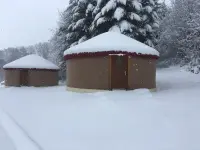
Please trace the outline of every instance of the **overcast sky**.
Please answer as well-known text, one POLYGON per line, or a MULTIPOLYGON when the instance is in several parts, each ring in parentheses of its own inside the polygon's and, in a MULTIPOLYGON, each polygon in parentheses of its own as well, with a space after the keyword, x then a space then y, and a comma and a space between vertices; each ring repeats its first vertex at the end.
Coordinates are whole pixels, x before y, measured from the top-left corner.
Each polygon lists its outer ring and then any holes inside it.
POLYGON ((0 49, 10 47, 31 45, 40 42, 47 41, 51 37, 52 33, 51 29, 53 29, 57 27, 57 23, 59 15, 58 16, 58 11, 62 11, 68 4, 68 0, 0 0, 0 49))
POLYGON ((7 48, 7 47, 26 46, 35 44, 39 42, 43 42, 48 41, 52 34, 52 31, 49 30, 56 28, 59 15, 58 16, 58 11, 62 11, 63 9, 67 7, 68 3, 69 0, 0 0, 0 49, 7 48))

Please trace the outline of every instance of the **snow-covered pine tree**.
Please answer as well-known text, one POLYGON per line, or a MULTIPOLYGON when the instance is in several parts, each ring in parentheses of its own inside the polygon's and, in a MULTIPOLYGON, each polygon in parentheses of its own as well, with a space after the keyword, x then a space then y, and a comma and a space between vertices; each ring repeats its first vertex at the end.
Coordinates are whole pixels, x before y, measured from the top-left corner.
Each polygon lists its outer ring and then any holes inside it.
POLYGON ((52 61, 58 65, 60 69, 59 75, 59 79, 61 80, 65 80, 66 78, 66 71, 65 73, 66 67, 66 63, 63 56, 64 51, 68 45, 66 42, 66 37, 65 39, 66 34, 65 33, 58 30, 56 30, 53 36, 50 40, 51 49, 52 61))
POLYGON ((198 74, 200 71, 200 29, 200 4, 199 0, 183 0, 181 4, 185 5, 184 7, 186 14, 185 13, 186 19, 185 21, 186 25, 184 31, 186 33, 184 37, 178 42, 179 46, 179 51, 183 52, 184 54, 185 55, 183 60, 181 60, 185 62, 183 63, 186 64, 188 70, 194 73, 198 74))
POLYGON ((190 71, 195 73, 199 73, 200 69, 200 34, 200 4, 199 0, 177 0, 172 3, 171 13, 162 21, 161 25, 162 29, 160 38, 159 40, 158 49, 162 55, 161 59, 163 59, 162 63, 166 66, 173 65, 177 65, 184 66, 190 71))
POLYGON ((68 27, 68 32, 66 36, 66 40, 70 47, 82 42, 88 39, 90 35, 88 30, 90 25, 91 25, 92 19, 92 12, 94 8, 95 2, 95 0, 74 0, 75 5, 74 6, 72 10, 72 19, 71 23, 68 27))
POLYGON ((142 7, 141 3, 137 0, 98 0, 95 8, 93 12, 94 21, 93 22, 90 28, 90 31, 93 37, 94 36, 109 31, 113 31, 122 33, 131 37, 137 39, 140 33, 141 19, 142 21, 141 17, 140 12, 141 14, 142 7))
POLYGON ((71 0, 69 1, 69 5, 67 8, 64 12, 62 12, 58 27, 55 32, 51 40, 50 40, 52 47, 53 50, 55 50, 54 54, 57 58, 56 61, 59 65, 61 71, 60 74, 60 78, 62 79, 66 79, 65 74, 66 76, 66 63, 63 57, 63 54, 66 49, 76 44, 84 41, 89 38, 89 34, 88 29, 92 21, 92 12, 95 4, 95 0, 71 0))
POLYGON ((179 41, 183 39, 186 35, 185 33, 187 16, 186 17, 187 12, 185 8, 186 8, 186 6, 183 2, 183 0, 176 0, 175 2, 174 0, 171 6, 170 11, 164 19, 164 20, 161 21, 160 26, 160 32, 158 44, 156 47, 159 51, 161 55, 160 62, 159 61, 160 66, 168 66, 180 64, 185 55, 182 50, 181 52, 179 49, 179 41))
POLYGON ((70 44, 67 42, 66 37, 66 36, 68 32, 68 27, 72 21, 72 10, 75 6, 76 4, 74 0, 70 0, 67 9, 60 14, 60 18, 59 20, 58 27, 55 31, 50 41, 52 52, 50 53, 54 56, 51 56, 55 58, 53 60, 60 68, 59 77, 61 80, 65 80, 66 78, 66 63, 63 56, 64 51, 68 48, 70 44))
POLYGON ((154 43, 155 44, 157 43, 156 32, 157 28, 158 30, 159 24, 159 17, 157 13, 158 12, 161 5, 158 1, 159 0, 141 0, 142 8, 142 30, 143 30, 141 35, 139 39, 140 41, 152 47, 154 47, 154 43))

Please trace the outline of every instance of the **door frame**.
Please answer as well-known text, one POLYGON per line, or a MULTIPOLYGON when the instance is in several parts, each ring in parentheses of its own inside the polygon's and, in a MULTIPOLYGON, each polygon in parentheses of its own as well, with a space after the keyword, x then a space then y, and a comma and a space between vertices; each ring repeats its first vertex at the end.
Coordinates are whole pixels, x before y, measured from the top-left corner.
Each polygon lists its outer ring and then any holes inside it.
POLYGON ((19 74, 20 80, 20 86, 24 86, 28 86, 29 82, 29 70, 20 70, 20 76, 19 74), (24 76, 26 77, 26 83, 27 81, 26 85, 24 85, 24 77, 22 80, 22 76, 24 76), (22 74, 23 74, 24 75, 22 75, 22 74))
MULTIPOLYGON (((112 87, 112 73, 113 75, 112 70, 112 58, 115 58, 111 56, 115 56, 118 54, 115 55, 109 55, 108 60, 109 58, 109 64, 108 62, 109 66, 109 74, 108 72, 109 80, 109 90, 111 90, 111 91, 115 89, 115 88, 112 87)), ((126 87, 122 89, 127 90, 129 90, 128 77, 129 79, 128 73, 129 75, 129 56, 128 55, 124 55, 120 57, 127 57, 125 58, 126 60, 126 79, 127 77, 126 82, 126 87)), ((121 90, 120 88, 119 90, 121 90)))

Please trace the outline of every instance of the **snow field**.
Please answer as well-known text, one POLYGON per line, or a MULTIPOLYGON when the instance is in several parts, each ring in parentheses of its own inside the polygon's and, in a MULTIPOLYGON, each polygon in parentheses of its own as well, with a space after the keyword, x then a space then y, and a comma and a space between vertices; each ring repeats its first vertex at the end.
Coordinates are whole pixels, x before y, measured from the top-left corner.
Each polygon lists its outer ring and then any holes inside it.
POLYGON ((108 150, 112 149, 119 150, 130 150, 134 149, 141 150, 195 150, 200 149, 199 139, 200 137, 200 103, 199 99, 200 81, 199 75, 196 75, 178 70, 178 68, 164 69, 158 70, 157 77, 158 91, 152 93, 145 89, 130 91, 121 91, 89 93, 79 93, 67 92, 63 86, 48 88, 0 88, 0 94, 2 97, 0 104, 27 132, 44 150, 64 150, 68 149, 79 150, 108 150))
POLYGON ((0 113, 0 150, 16 150, 14 146, 13 142, 9 137, 7 133, 4 128, 3 128, 1 124, 2 120, 2 113, 0 113))
MULTIPOLYGON (((1 110, 0 112, 1 114, 0 119, 1 117, 1 122, 0 122, 2 126, 6 132, 9 136, 7 139, 7 141, 12 141, 13 143, 10 142, 9 145, 13 145, 13 149, 12 150, 42 150, 42 148, 32 139, 29 136, 22 127, 18 125, 16 121, 7 113, 5 111, 1 110)), ((6 148, 3 150, 9 150, 11 149, 6 148)))

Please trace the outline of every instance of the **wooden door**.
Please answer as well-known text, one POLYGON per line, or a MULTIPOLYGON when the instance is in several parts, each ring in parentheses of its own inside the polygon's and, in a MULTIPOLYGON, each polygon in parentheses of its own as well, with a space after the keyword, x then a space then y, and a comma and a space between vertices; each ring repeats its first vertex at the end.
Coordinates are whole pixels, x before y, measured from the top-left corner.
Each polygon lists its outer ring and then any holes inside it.
POLYGON ((20 86, 27 86, 28 84, 28 70, 20 70, 20 86))
POLYGON ((110 60, 111 58, 111 89, 128 89, 128 56, 126 55, 119 56, 117 55, 111 55, 110 60))

